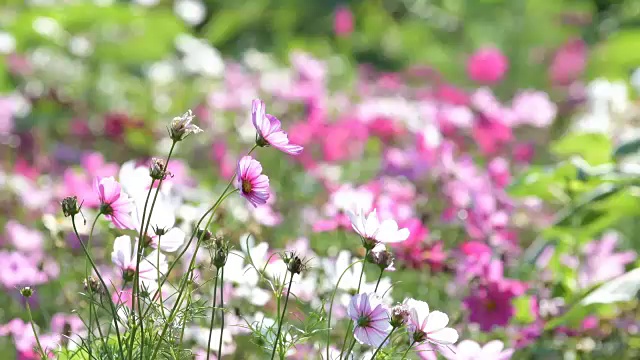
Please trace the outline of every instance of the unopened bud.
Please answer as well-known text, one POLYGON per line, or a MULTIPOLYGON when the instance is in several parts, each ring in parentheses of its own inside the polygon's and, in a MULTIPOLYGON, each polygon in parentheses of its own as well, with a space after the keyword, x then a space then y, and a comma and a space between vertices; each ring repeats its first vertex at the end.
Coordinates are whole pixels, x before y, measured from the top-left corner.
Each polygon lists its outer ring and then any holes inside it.
POLYGON ((293 274, 299 274, 304 271, 306 270, 306 266, 302 259, 298 256, 291 252, 292 253, 286 253, 283 258, 284 261, 287 265, 287 270, 293 274))
POLYGON ((103 293, 103 289, 99 281, 95 278, 91 276, 84 279, 83 283, 85 290, 90 290, 92 293, 101 294, 103 293))
POLYGON ((379 244, 370 252, 367 260, 372 263, 380 267, 381 270, 389 269, 390 270, 395 270, 393 266, 394 262, 394 258, 391 252, 386 249, 384 245, 379 244))
POLYGON ((391 317, 390 324, 395 328, 402 327, 407 323, 409 316, 409 307, 405 304, 398 304, 392 308, 391 313, 391 317))
POLYGON ((64 198, 61 203, 63 213, 65 217, 72 216, 73 216, 79 213, 81 207, 82 206, 78 205, 78 201, 76 196, 70 196, 65 198, 64 198))
POLYGON ((20 289, 20 293, 23 297, 28 298, 29 298, 33 295, 34 291, 31 287, 22 287, 24 288, 20 289))
POLYGON ((163 159, 155 158, 153 158, 149 169, 151 178, 155 180, 162 180, 166 178, 167 174, 166 169, 166 165, 163 159))
POLYGON ((206 242, 212 239, 212 233, 208 230, 205 229, 205 230, 198 229, 196 234, 197 238, 201 240, 206 242))

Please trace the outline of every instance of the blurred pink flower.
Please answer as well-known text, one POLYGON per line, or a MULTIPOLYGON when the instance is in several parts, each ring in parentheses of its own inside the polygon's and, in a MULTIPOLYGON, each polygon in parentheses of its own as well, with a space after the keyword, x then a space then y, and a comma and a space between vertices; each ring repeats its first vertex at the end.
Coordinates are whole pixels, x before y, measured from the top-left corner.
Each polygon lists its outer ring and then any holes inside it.
POLYGON ((542 128, 551 125, 557 114, 557 107, 550 99, 547 93, 539 91, 526 90, 518 93, 516 95, 512 101, 512 108, 515 114, 517 125, 522 125, 524 124, 542 128))
POLYGON ((27 253, 43 251, 44 238, 38 230, 28 228, 14 220, 9 220, 5 225, 5 231, 8 238, 16 249, 27 253))
POLYGON ((240 192, 242 196, 246 199, 255 207, 266 204, 269 197, 269 180, 267 176, 262 173, 262 165, 256 160, 249 156, 245 156, 238 162, 236 187, 240 192))
POLYGON ((100 211, 104 214, 105 218, 113 223, 118 229, 135 229, 135 225, 131 216, 131 212, 135 211, 135 206, 133 202, 126 193, 122 191, 121 186, 113 177, 109 177, 101 178, 97 177, 94 182, 94 192, 97 193, 100 201, 100 211))
POLYGON ((334 20, 334 30, 336 34, 341 37, 345 37, 350 35, 354 29, 354 19, 353 15, 351 11, 348 7, 342 6, 336 9, 334 20))
POLYGON ((500 50, 494 47, 484 47, 475 52, 467 61, 467 74, 472 80, 481 84, 491 85, 500 82, 508 69, 508 59, 504 56, 500 50))
POLYGON ((18 104, 15 97, 11 96, 0 96, 0 136, 5 136, 9 135, 12 131, 14 126, 14 116, 18 108, 18 104))
POLYGON ((558 85, 569 85, 580 78, 586 68, 588 52, 586 43, 581 39, 570 39, 557 50, 552 60, 549 70, 549 77, 552 83, 558 85))
POLYGON ((391 330, 390 317, 388 308, 382 303, 379 297, 374 294, 363 293, 352 296, 347 312, 349 317, 355 323, 354 332, 355 339, 362 344, 366 344, 372 346, 377 347, 381 345, 391 330))
POLYGON ((578 269, 578 282, 581 288, 585 288, 611 279, 623 274, 625 271, 625 266, 635 260, 637 256, 635 252, 631 250, 623 252, 615 252, 615 248, 619 238, 617 233, 609 232, 604 235, 599 241, 595 240, 587 244, 584 249, 584 259, 578 269))
POLYGON ((286 133, 281 128, 281 123, 276 117, 265 112, 265 103, 258 99, 254 99, 252 103, 252 112, 251 110, 252 121, 257 131, 257 135, 256 144, 260 146, 272 146, 279 150, 291 155, 297 155, 301 153, 304 147, 290 143, 286 133))
POLYGON ((470 310, 469 321, 479 324, 482 331, 491 331, 494 326, 505 326, 508 324, 515 313, 515 309, 512 303, 513 299, 523 294, 527 288, 526 284, 517 280, 504 278, 502 263, 498 260, 492 260, 484 269, 483 275, 480 279, 480 284, 471 290, 471 294, 464 299, 465 307, 470 310))

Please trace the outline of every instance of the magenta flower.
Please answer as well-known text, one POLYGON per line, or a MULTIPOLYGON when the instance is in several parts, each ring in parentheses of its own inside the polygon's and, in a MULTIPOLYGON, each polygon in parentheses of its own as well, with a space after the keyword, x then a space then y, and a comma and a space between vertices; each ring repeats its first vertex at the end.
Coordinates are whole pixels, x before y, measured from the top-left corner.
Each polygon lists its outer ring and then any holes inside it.
POLYGON ((349 35, 353 32, 354 28, 354 17, 351 11, 348 7, 339 7, 336 11, 334 19, 334 31, 336 35, 341 37, 345 37, 349 35))
POLYGON ((135 210, 135 205, 128 195, 122 191, 121 186, 113 177, 107 177, 103 178, 96 178, 94 182, 94 190, 98 195, 100 202, 100 212, 119 229, 135 229, 135 225, 130 214, 135 210))
POLYGON ((482 331, 489 331, 496 326, 506 326, 515 314, 515 309, 512 303, 513 299, 523 294, 526 288, 523 284, 516 280, 506 279, 498 279, 473 289, 471 293, 464 301, 465 306, 470 310, 469 321, 479 324, 482 331))
POLYGON ((361 344, 365 344, 376 347, 380 346, 392 329, 389 312, 385 305, 383 305, 379 297, 374 294, 368 293, 364 293, 353 296, 347 310, 348 316, 355 322, 354 336, 361 344))
POLYGON ((281 128, 281 123, 275 116, 265 113, 265 103, 258 99, 254 99, 252 103, 252 121, 257 131, 257 135, 256 144, 263 147, 266 146, 272 146, 290 155, 297 155, 301 153, 304 147, 290 143, 287 135, 281 128))
POLYGON ((437 345, 446 346, 454 344, 458 339, 458 334, 455 329, 447 327, 449 320, 448 316, 444 313, 439 311, 430 311, 428 304, 422 301, 411 299, 407 299, 403 302, 409 309, 409 319, 407 329, 411 340, 419 343, 428 342, 437 345))
POLYGON ((492 47, 487 47, 478 50, 468 59, 467 66, 467 72, 470 78, 474 81, 483 84, 491 85, 500 82, 508 69, 508 60, 499 49, 492 47))
POLYGON ((237 172, 237 188, 240 192, 242 196, 246 199, 255 207, 266 204, 269 197, 269 180, 267 176, 262 173, 262 166, 258 161, 249 156, 243 156, 239 162, 237 172))

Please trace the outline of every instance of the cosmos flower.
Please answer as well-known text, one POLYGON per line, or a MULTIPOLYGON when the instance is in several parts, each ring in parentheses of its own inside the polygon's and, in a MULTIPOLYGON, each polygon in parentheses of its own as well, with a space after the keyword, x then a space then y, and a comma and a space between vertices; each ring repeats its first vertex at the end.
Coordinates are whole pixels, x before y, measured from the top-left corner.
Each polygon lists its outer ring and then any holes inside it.
MULTIPOLYGON (((136 260, 135 252, 132 251, 132 244, 131 237, 124 235, 115 239, 113 251, 111 255, 112 261, 122 272, 123 279, 126 281, 132 281, 135 275, 137 258, 136 260)), ((158 250, 154 250, 143 259, 141 261, 139 265, 140 279, 154 282, 157 280, 158 272, 162 275, 169 269, 166 261, 166 257, 163 253, 158 254, 158 250)), ((137 250, 137 241, 133 246, 137 250)))
POLYGON ((122 191, 121 186, 113 177, 107 177, 103 178, 96 178, 94 182, 94 190, 98 195, 100 202, 100 212, 119 229, 135 229, 135 225, 131 216, 131 212, 135 210, 135 205, 128 195, 122 191))
POLYGON ((291 155, 297 155, 301 153, 304 147, 290 143, 287 135, 281 128, 281 123, 275 116, 265 113, 265 105, 260 99, 254 99, 252 103, 252 112, 251 110, 252 121, 257 131, 257 135, 256 144, 259 146, 273 146, 279 150, 291 155))
POLYGON ((175 142, 180 141, 192 134, 196 134, 204 131, 194 124, 192 122, 195 116, 193 114, 191 110, 189 110, 179 117, 175 117, 172 121, 169 128, 170 136, 175 142))
POLYGON ((409 307, 409 318, 407 328, 411 340, 418 343, 427 342, 437 345, 442 345, 447 346, 455 343, 458 339, 458 334, 455 329, 447 327, 449 320, 448 316, 444 313, 439 311, 430 311, 428 304, 422 301, 411 299, 406 299, 403 303, 409 307))
POLYGON ((380 346, 392 329, 390 322, 390 315, 388 309, 375 294, 364 293, 353 296, 348 308, 348 316, 355 322, 354 335, 355 339, 361 343, 376 347, 380 346))
POLYGON ((407 228, 399 229, 397 224, 393 219, 388 219, 381 222, 379 220, 375 209, 367 215, 364 214, 364 210, 361 209, 356 213, 349 211, 347 213, 351 221, 353 229, 360 235, 365 243, 365 246, 369 246, 370 250, 376 244, 380 242, 385 243, 393 243, 405 241, 409 236, 409 231, 407 228))
POLYGON ((266 204, 269 197, 269 180, 267 176, 262 173, 262 165, 256 160, 249 156, 243 156, 239 162, 237 172, 237 188, 240 192, 242 196, 246 199, 255 207, 266 204))

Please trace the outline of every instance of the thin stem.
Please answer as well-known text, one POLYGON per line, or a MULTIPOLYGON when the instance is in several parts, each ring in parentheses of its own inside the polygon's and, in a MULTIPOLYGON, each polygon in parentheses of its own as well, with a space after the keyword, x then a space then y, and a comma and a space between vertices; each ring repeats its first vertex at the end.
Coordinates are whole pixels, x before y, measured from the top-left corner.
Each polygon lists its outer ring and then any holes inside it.
POLYGON ((349 354, 351 354, 355 345, 356 341, 355 336, 352 340, 350 345, 345 354, 345 358, 349 359, 349 354))
POLYGON ((30 323, 36 340, 39 352, 41 353, 42 359, 46 359, 49 357, 47 357, 41 344, 36 330, 31 311, 30 306, 28 300, 28 298, 25 299, 26 308, 29 318, 30 323))
POLYGON ((409 346, 403 354, 402 357, 402 359, 405 359, 407 355, 415 343, 415 339, 409 346))
MULTIPOLYGON (((148 203, 155 183, 155 179, 152 179, 152 181, 146 197, 143 209, 143 212, 140 218, 140 227, 136 251, 136 270, 134 276, 132 291, 133 300, 137 298, 137 304, 139 320, 139 325, 142 334, 144 330, 143 325, 140 297, 139 268, 142 256, 144 240, 144 235, 143 235, 148 203)), ((133 347, 137 327, 133 326, 128 355, 130 359, 132 359, 133 347)), ((141 354, 142 352, 143 343, 141 343, 141 354)), ((141 339, 145 338, 141 335, 141 339)), ((136 312, 133 310, 132 314, 136 312)))
MULTIPOLYGON (((93 333, 93 314, 95 313, 97 318, 97 313, 95 309, 95 305, 93 301, 93 291, 89 285, 88 290, 90 299, 89 304, 89 320, 88 329, 89 329, 87 337, 88 337, 88 344, 92 344, 91 337, 93 333)), ((87 243, 88 251, 90 251, 92 236, 98 219, 98 215, 94 220, 90 229, 89 237, 87 243)), ((85 259, 85 278, 88 278, 90 265, 89 264, 88 259, 85 259)), ((92 347, 89 345, 88 352, 90 358, 92 354, 92 347)))
MULTIPOLYGON (((194 268, 197 252, 202 242, 205 232, 203 230, 196 244, 196 248, 192 256, 187 273, 178 290, 178 296, 174 305, 169 315, 168 319, 159 335, 160 340, 164 337, 169 326, 174 320, 177 310, 181 304, 182 296, 184 292, 184 287, 187 285, 190 275, 194 268)), ((205 231, 210 225, 216 210, 221 201, 225 199, 227 195, 223 195, 218 200, 214 206, 212 211, 204 228, 205 231)), ((158 341, 151 358, 155 358, 156 355, 161 343, 158 341)), ((186 247, 180 255, 184 254, 187 249, 186 247)), ((192 237, 193 237, 198 228, 195 228, 192 237)), ((174 262, 175 265, 177 263, 177 259, 174 262)))
POLYGON ((330 359, 329 354, 330 340, 331 328, 331 324, 332 310, 335 297, 338 288, 341 281, 343 277, 349 269, 358 263, 363 262, 363 260, 358 260, 347 267, 342 273, 338 279, 337 283, 333 291, 331 298, 329 312, 328 316, 327 333, 326 359, 330 359))
MULTIPOLYGON (((157 279, 160 279, 161 275, 160 270, 160 256, 161 252, 160 251, 161 239, 162 235, 158 235, 158 246, 157 257, 156 261, 157 261, 156 265, 157 275, 157 279)), ((166 320, 166 317, 164 313, 164 305, 163 300, 162 293, 161 289, 159 289, 158 294, 159 300, 161 307, 161 314, 164 320, 166 320)))
MULTIPOLYGON (((165 177, 165 175, 159 179, 158 188, 157 186, 146 223, 144 223, 145 212, 149 196, 156 179, 152 179, 151 187, 147 195, 147 199, 145 202, 145 208, 143 212, 142 220, 136 259, 136 264, 134 295, 136 290, 138 291, 138 295, 137 299, 138 307, 139 323, 141 334, 144 334, 143 325, 143 320, 141 302, 139 294, 140 293, 139 268, 141 260, 143 247, 143 237, 148 231, 152 215, 158 195, 165 177)), ((173 141, 170 149, 163 169, 166 173, 169 163, 176 145, 178 141, 173 141)), ((137 328, 134 326, 131 342, 130 355, 133 347, 134 336, 137 328)), ((141 336, 140 352, 143 353, 144 343, 144 336, 141 336)), ((160 266, 159 262, 156 266, 160 266)))
POLYGON ((396 329, 396 327, 394 327, 387 336, 378 347, 371 358, 371 360, 374 360, 379 351, 380 351, 387 341, 392 335, 396 329))
MULTIPOLYGON (((365 269, 366 261, 370 251, 367 247, 365 250, 365 255, 363 261, 361 272, 357 289, 356 294, 359 294, 365 269)), ((347 342, 348 338, 350 334, 351 328, 353 324, 353 320, 350 320, 349 323, 343 342, 343 344, 339 358, 341 359, 344 351, 344 348, 347 342)))
MULTIPOLYGON (((282 327, 286 313, 287 305, 291 290, 291 285, 292 287, 294 273, 292 271, 285 300, 282 313, 279 319, 278 325, 278 329, 274 344, 273 351, 272 350, 271 360, 273 360, 277 349, 282 327)), ((286 274, 287 276, 286 272, 284 278, 286 282, 286 274)))
POLYGON ((211 350, 210 352, 211 346, 211 342, 212 332, 214 324, 215 318, 216 303, 215 303, 217 295, 217 288, 218 276, 220 271, 216 267, 216 274, 214 282, 214 291, 212 304, 211 319, 210 324, 208 341, 207 348, 207 360, 211 359, 210 358, 211 350))
MULTIPOLYGON (((78 233, 77 228, 75 221, 75 216, 72 216, 72 224, 74 232, 83 250, 102 286, 104 290, 107 294, 115 325, 115 329, 119 348, 120 355, 124 360, 124 352, 122 346, 122 341, 119 330, 118 325, 118 317, 117 312, 110 295, 108 288, 97 267, 86 247, 82 241, 78 233)), ((94 225, 100 215, 98 214, 94 223, 94 225)))
POLYGON ((221 316, 221 327, 218 347, 218 351, 216 357, 217 359, 221 359, 222 355, 222 350, 223 336, 225 319, 224 318, 224 266, 220 271, 221 275, 220 276, 220 297, 221 295, 220 304, 220 308, 222 313, 221 316))
POLYGON ((376 293, 378 289, 380 282, 384 272, 384 269, 381 269, 379 277, 378 277, 374 291, 374 293, 376 293))

